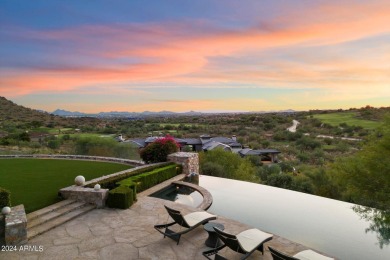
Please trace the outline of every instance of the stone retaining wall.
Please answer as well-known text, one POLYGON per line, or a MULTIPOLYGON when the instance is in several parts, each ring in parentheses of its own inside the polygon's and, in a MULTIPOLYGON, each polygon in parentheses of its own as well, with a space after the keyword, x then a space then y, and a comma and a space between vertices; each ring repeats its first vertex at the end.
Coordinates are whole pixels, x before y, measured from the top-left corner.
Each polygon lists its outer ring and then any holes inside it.
POLYGON ((108 196, 109 189, 103 189, 95 190, 92 188, 87 188, 80 186, 69 186, 69 187, 61 189, 60 192, 62 197, 66 199, 71 199, 79 201, 81 201, 89 203, 96 205, 97 208, 101 208, 105 207, 105 202, 108 196))
POLYGON ((80 160, 86 160, 95 161, 112 162, 117 163, 126 164, 134 166, 139 166, 144 165, 146 164, 142 161, 132 160, 119 158, 107 157, 96 156, 76 155, 60 155, 40 154, 34 154, 30 155, 0 155, 0 159, 5 158, 34 158, 55 159, 59 159, 80 160))
POLYGON ((153 166, 166 164, 165 162, 163 163, 152 164, 140 166, 122 171, 118 172, 108 175, 93 179, 84 183, 82 186, 73 185, 65 188, 61 188, 59 192, 64 199, 73 199, 94 204, 99 208, 105 207, 105 202, 107 198, 109 189, 101 189, 96 191, 92 188, 87 187, 87 186, 103 182, 105 180, 111 178, 116 177, 120 178, 121 175, 127 175, 131 176, 131 172, 141 169, 146 168, 153 166))
MULTIPOLYGON (((119 177, 122 175, 131 173, 132 172, 137 170, 154 166, 163 165, 168 163, 164 162, 162 163, 158 163, 138 166, 134 168, 125 170, 111 174, 96 178, 89 181, 86 181, 82 187, 85 187, 92 184, 99 183, 100 183, 105 180, 114 177, 119 177)), ((130 178, 131 174, 129 176, 130 178)))

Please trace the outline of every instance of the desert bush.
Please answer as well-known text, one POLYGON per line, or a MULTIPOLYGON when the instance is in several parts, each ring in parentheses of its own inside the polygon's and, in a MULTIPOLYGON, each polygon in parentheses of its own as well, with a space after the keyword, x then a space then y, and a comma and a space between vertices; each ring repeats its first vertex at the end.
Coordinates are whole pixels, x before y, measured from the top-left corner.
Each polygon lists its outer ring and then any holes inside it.
POLYGON ((223 177, 225 176, 224 170, 222 166, 216 163, 209 161, 201 165, 201 169, 202 174, 210 176, 223 177))
POLYGON ((290 189, 293 181, 293 177, 292 176, 288 174, 279 173, 275 173, 268 176, 266 184, 272 186, 281 188, 290 189))
POLYGON ((222 149, 216 149, 207 152, 203 152, 199 153, 200 167, 202 174, 226 178, 248 181, 253 182, 257 182, 260 180, 257 178, 255 166, 247 159, 243 159, 237 154, 225 151, 222 149))

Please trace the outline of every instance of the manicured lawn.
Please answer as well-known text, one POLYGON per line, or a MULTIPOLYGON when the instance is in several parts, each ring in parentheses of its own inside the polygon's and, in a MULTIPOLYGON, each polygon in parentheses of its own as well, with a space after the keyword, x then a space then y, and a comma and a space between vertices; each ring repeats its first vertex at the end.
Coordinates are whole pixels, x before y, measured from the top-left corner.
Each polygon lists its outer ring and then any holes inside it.
POLYGON ((88 133, 75 133, 73 134, 59 134, 60 138, 61 137, 64 135, 68 135, 73 138, 76 137, 82 138, 93 137, 110 138, 112 138, 116 136, 113 134, 104 134, 88 133))
POLYGON ((11 202, 13 206, 23 204, 27 212, 31 212, 59 201, 57 197, 59 189, 72 185, 76 176, 82 175, 88 180, 120 171, 131 168, 131 166, 112 163, 71 160, 41 159, 0 159, 0 186, 11 192, 11 202))
POLYGON ((325 123, 329 124, 333 126, 337 126, 341 123, 346 123, 347 125, 354 126, 360 126, 366 129, 373 129, 379 126, 381 124, 378 122, 367 120, 356 118, 356 113, 354 112, 340 112, 338 113, 321 114, 317 114, 313 115, 313 117, 318 119, 325 123))

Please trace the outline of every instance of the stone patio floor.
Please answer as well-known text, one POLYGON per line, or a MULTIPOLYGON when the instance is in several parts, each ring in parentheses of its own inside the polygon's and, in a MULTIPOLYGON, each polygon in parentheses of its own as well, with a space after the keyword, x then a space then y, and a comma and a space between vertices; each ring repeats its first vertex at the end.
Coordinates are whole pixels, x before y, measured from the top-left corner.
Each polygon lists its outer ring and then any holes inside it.
MULTIPOLYGON (((0 258, 5 260, 20 259, 58 260, 65 259, 112 259, 116 260, 127 259, 205 259, 201 252, 210 249, 203 244, 209 235, 201 226, 182 236, 178 246, 175 241, 164 237, 152 227, 156 224, 167 223, 168 215, 163 205, 167 205, 181 210, 185 214, 195 210, 192 208, 172 202, 146 196, 140 196, 135 204, 130 208, 125 210, 113 209, 96 209, 71 221, 57 227, 29 241, 28 245, 33 247, 24 251, 10 252, 0 252, 0 258), (39 253, 39 245, 43 249, 39 253)), ((272 259, 266 245, 270 245, 289 254, 293 254, 305 249, 305 247, 275 235, 271 241, 265 243, 265 254, 263 255, 259 252, 255 252, 250 259, 272 259)), ((241 223, 219 216, 216 221, 225 225, 225 231, 236 234, 251 227, 241 223)), ((225 248, 221 254, 230 259, 237 259, 242 255, 225 248)))
MULTIPOLYGON (((174 181, 180 180, 184 177, 180 175, 175 177, 138 194, 138 201, 129 208, 125 210, 105 208, 101 209, 95 209, 30 240, 27 245, 31 247, 21 251, 20 247, 16 247, 17 251, 11 252, 0 252, 0 260, 84 260, 100 259, 105 260, 169 259, 176 260, 186 259, 205 260, 202 252, 211 249, 203 244, 209 236, 201 225, 192 231, 181 236, 179 245, 174 241, 168 238, 163 238, 163 235, 154 229, 154 225, 166 223, 171 220, 163 205, 166 205, 179 210, 184 214, 199 210, 188 206, 148 196, 154 192, 168 185, 174 181)), ((279 236, 274 235, 272 240, 264 243, 264 256, 258 250, 247 259, 273 260, 267 246, 271 246, 288 254, 293 255, 308 248, 279 236)), ((223 223, 226 232, 235 234, 253 227, 224 217, 219 215, 214 222, 223 223)), ((229 259, 238 259, 244 255, 235 252, 226 247, 219 253, 229 259)))

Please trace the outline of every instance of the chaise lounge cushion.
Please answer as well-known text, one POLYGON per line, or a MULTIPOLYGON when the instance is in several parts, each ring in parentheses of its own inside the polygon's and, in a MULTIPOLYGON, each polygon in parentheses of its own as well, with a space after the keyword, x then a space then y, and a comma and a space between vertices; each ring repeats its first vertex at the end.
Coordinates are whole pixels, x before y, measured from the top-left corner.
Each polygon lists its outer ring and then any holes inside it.
POLYGON ((192 212, 194 213, 190 213, 184 216, 183 217, 189 226, 191 226, 191 227, 206 219, 214 217, 216 218, 216 216, 211 214, 207 212, 192 212))
POLYGON ((310 250, 304 250, 294 255, 295 258, 302 260, 332 260, 335 258, 331 258, 320 254, 314 251, 310 250))
POLYGON ((250 229, 244 231, 240 233, 236 236, 238 241, 242 248, 243 249, 248 252, 252 251, 254 248, 258 247, 260 243, 272 237, 274 235, 259 230, 257 229, 250 229))

